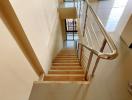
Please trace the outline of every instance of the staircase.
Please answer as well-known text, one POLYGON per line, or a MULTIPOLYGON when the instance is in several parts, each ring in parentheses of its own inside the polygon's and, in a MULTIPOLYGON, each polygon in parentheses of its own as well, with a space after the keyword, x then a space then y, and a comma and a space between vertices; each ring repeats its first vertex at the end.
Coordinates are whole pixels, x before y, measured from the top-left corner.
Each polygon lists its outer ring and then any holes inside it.
POLYGON ((85 75, 84 76, 84 71, 82 66, 80 66, 79 60, 77 56, 76 50, 73 48, 65 48, 61 50, 53 61, 52 64, 52 66, 48 72, 48 76, 47 74, 44 78, 44 81, 85 81, 84 77, 85 75))
MULTIPOLYGON (((35 81, 33 84, 32 90, 30 95, 29 100, 88 100, 89 97, 88 92, 89 85, 93 77, 99 63, 100 59, 104 59, 111 60, 116 58, 118 54, 117 51, 116 47, 114 43, 110 37, 106 32, 103 26, 90 5, 86 0, 86 7, 79 7, 83 8, 85 15, 85 19, 83 23, 85 25, 80 25, 81 21, 81 15, 78 21, 78 30, 79 40, 77 44, 76 43, 77 50, 74 48, 63 48, 53 60, 52 65, 48 72, 48 74, 41 74, 40 80, 39 81, 35 81), (110 52, 104 52, 102 51, 106 48, 110 48, 110 52), (80 26, 84 26, 81 32, 80 28, 80 26), (98 45, 98 48, 94 48, 95 45, 98 45), (93 18, 92 20, 90 19, 93 18), (90 73, 89 71, 90 68, 90 73)), ((40 76, 40 73, 37 74, 40 76)), ((38 72, 38 71, 39 70, 35 71, 38 72)))

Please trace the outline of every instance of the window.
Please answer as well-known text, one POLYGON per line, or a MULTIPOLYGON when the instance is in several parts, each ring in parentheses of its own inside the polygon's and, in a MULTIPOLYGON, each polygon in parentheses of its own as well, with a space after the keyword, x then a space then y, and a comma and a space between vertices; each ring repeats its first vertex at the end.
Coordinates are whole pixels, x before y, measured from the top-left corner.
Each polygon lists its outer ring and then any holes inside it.
POLYGON ((76 19, 66 19, 66 32, 77 32, 76 25, 76 19))
POLYGON ((77 20, 75 19, 67 19, 65 20, 66 32, 66 40, 78 40, 77 27, 77 20))
POLYGON ((73 2, 75 0, 64 0, 64 2, 73 2))

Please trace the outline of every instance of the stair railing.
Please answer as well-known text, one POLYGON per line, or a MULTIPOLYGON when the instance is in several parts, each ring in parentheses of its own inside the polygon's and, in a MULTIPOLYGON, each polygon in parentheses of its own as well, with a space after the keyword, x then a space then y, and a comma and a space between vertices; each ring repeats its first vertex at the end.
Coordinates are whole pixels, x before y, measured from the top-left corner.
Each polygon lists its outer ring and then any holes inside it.
POLYGON ((78 26, 80 28, 78 31, 79 37, 78 50, 78 58, 79 56, 81 67, 82 65, 85 71, 85 80, 88 80, 88 76, 90 67, 92 67, 91 76, 92 77, 93 77, 97 67, 100 60, 101 59, 106 59, 111 60, 116 58, 118 54, 117 49, 113 41, 109 35, 107 33, 103 25, 99 19, 90 5, 87 1, 85 1, 86 9, 83 9, 82 16, 81 15, 80 20, 84 13, 84 19, 83 25, 82 24, 78 26), (82 31, 80 27, 81 26, 83 26, 83 29, 82 31), (94 63, 91 62, 94 60, 94 63), (111 52, 108 52, 109 51, 111 52))

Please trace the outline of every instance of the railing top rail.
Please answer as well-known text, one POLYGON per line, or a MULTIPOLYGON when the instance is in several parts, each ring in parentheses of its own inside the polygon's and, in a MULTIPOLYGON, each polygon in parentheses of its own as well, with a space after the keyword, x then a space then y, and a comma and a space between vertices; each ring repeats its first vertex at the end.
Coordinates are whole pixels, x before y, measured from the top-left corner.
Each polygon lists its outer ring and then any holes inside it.
POLYGON ((106 53, 95 50, 92 48, 87 46, 82 43, 78 43, 87 49, 91 51, 96 55, 101 58, 106 59, 112 59, 116 58, 118 54, 117 49, 115 44, 111 38, 107 33, 102 23, 98 17, 95 13, 88 1, 86 0, 86 2, 92 14, 95 19, 96 22, 100 29, 102 34, 104 37, 104 38, 109 46, 110 47, 111 53, 106 53))

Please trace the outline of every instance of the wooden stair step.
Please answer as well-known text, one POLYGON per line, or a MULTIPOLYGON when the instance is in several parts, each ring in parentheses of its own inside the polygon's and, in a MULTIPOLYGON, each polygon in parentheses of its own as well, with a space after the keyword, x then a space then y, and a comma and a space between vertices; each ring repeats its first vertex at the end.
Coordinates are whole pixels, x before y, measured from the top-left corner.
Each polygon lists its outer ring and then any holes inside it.
POLYGON ((80 61, 78 60, 63 60, 59 59, 61 60, 54 60, 53 63, 57 63, 55 62, 62 63, 66 63, 64 62, 68 63, 66 62, 71 63, 78 63, 80 61))
POLYGON ((79 70, 84 68, 80 67, 74 66, 76 67, 70 66, 55 66, 57 67, 53 66, 50 68, 53 70, 79 70))
POLYGON ((55 61, 59 60, 62 61, 79 61, 79 59, 75 58, 76 59, 71 58, 73 59, 69 58, 57 58, 52 61, 55 61))
MULTIPOLYGON (((44 83, 48 84, 46 83, 51 84, 51 83, 56 84, 56 83, 59 84, 70 84, 68 83, 73 84, 75 84, 73 83, 78 84, 85 85, 83 84, 88 85, 90 84, 90 81, 86 81, 82 80, 84 81, 43 81, 40 83, 44 84, 44 83)), ((39 82, 39 81, 38 80, 38 82, 39 82)), ((36 83, 37 83, 37 82, 36 81, 36 83)))
POLYGON ((66 53, 68 52, 71 53, 74 52, 75 54, 76 50, 62 50, 62 51, 60 51, 60 53, 65 53, 66 52, 66 53), (69 51, 70 51, 70 52, 69 51))
POLYGON ((64 48, 61 50, 75 50, 75 48, 64 48))
POLYGON ((62 58, 58 57, 57 59, 57 57, 53 60, 80 60, 77 58, 62 58))
POLYGON ((59 63, 64 64, 80 64, 78 61, 74 62, 67 61, 63 61, 59 62, 60 61, 54 61, 53 64, 59 63))
POLYGON ((73 49, 63 49, 59 52, 62 52, 73 51, 75 52, 77 50, 73 49))
POLYGON ((77 55, 77 53, 75 52, 62 52, 58 53, 58 56, 60 54, 65 55, 77 55))
POLYGON ((69 52, 61 52, 57 54, 65 54, 74 55, 78 54, 75 52, 71 52, 67 51, 69 52))
POLYGON ((48 74, 84 74, 84 71, 82 70, 50 70, 49 69, 48 74))
POLYGON ((69 56, 77 56, 77 54, 75 53, 70 53, 72 54, 68 53, 60 53, 56 56, 61 55, 66 56, 64 55, 69 56))
POLYGON ((45 81, 85 81, 84 76, 85 75, 80 74, 82 75, 80 75, 76 74, 78 75, 72 74, 65 75, 61 74, 62 75, 58 74, 60 75, 54 74, 49 74, 50 75, 46 75, 44 78, 45 81))
POLYGON ((53 61, 52 64, 52 66, 48 72, 48 76, 47 74, 44 78, 45 81, 85 81, 85 80, 84 76, 85 77, 83 69, 80 65, 79 60, 77 56, 76 50, 74 49, 63 49, 56 57, 53 61))
POLYGON ((53 66, 79 66, 81 64, 77 63, 52 63, 53 66))
POLYGON ((76 56, 56 56, 56 58, 79 58, 76 56))
POLYGON ((70 49, 66 48, 68 49, 63 49, 60 51, 76 51, 76 49, 70 49))
POLYGON ((77 55, 72 56, 74 55, 58 55, 55 57, 77 57, 77 55))
POLYGON ((61 52, 67 51, 65 52, 70 51, 74 51, 75 52, 77 50, 73 49, 62 49, 61 52))
POLYGON ((75 52, 70 51, 66 52, 61 52, 57 54, 72 54, 70 55, 76 54, 74 55, 78 54, 75 52))
POLYGON ((58 56, 54 59, 59 58, 69 58, 74 59, 78 57, 74 57, 66 56, 58 56))

